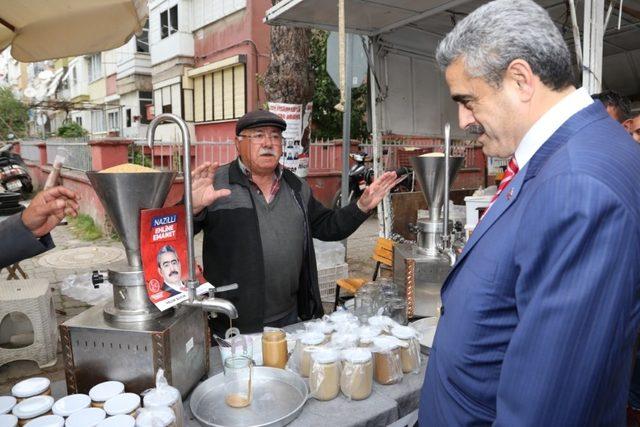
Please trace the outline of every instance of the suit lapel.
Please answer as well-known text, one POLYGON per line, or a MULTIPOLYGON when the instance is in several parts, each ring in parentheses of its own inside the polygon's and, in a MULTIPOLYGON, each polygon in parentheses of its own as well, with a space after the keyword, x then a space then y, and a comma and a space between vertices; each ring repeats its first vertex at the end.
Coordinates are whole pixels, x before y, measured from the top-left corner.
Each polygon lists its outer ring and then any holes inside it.
POLYGON ((456 267, 458 266, 479 240, 502 215, 517 198, 527 175, 528 164, 515 175, 511 182, 498 197, 483 219, 478 224, 466 244, 462 253, 458 258, 456 263, 456 267))
POLYGON ((570 137, 581 128, 596 120, 606 119, 608 115, 601 103, 596 102, 577 113, 568 120, 542 145, 531 159, 516 175, 508 187, 504 190, 486 215, 478 224, 450 272, 442 287, 443 292, 457 268, 462 265, 463 261, 476 244, 492 226, 506 211, 517 198, 526 182, 535 177, 550 157, 567 142, 570 137))

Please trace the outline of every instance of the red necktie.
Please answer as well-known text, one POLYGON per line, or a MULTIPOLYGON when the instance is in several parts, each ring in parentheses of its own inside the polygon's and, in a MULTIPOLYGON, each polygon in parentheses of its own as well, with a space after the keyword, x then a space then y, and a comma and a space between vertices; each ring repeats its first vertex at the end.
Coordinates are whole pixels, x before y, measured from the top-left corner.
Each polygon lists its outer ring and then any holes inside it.
POLYGON ((498 187, 497 191, 492 198, 489 205, 482 215, 481 220, 482 220, 504 189, 507 187, 519 170, 515 157, 512 157, 509 161, 505 174, 498 187))

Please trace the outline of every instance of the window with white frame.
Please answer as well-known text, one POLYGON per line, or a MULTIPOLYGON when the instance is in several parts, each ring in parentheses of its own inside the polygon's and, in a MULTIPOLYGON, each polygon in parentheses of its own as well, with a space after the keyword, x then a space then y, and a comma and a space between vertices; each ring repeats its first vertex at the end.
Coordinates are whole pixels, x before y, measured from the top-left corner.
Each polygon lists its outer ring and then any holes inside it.
POLYGON ((112 111, 107 113, 108 119, 108 130, 111 131, 116 131, 120 130, 120 128, 119 111, 112 111))
POLYGON ((76 117, 75 118, 75 123, 81 126, 82 126, 82 117, 78 116, 76 117))
POLYGON ((184 90, 185 119, 189 121, 204 122, 226 120, 238 118, 246 113, 246 75, 245 64, 240 64, 193 78, 193 90, 184 90), (193 104, 193 109, 187 107, 189 103, 193 104))
POLYGON ((174 5, 173 7, 160 13, 161 33, 161 39, 167 38, 178 31, 178 6, 174 5))
POLYGON ((136 36, 136 52, 143 53, 149 53, 149 42, 148 44, 149 36, 149 21, 147 20, 144 25, 143 29, 140 35, 136 36))
POLYGON ((97 53, 89 57, 89 82, 92 82, 102 77, 103 74, 102 71, 101 53, 97 53))
POLYGON ((104 111, 100 110, 98 111, 91 111, 91 118, 92 132, 95 133, 106 132, 105 125, 105 118, 104 111))

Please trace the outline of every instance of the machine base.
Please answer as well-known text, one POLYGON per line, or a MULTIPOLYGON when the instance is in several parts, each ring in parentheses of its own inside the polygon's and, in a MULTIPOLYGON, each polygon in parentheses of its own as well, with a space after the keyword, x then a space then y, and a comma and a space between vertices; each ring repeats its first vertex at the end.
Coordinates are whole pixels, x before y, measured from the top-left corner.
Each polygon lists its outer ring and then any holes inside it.
POLYGON ((123 381, 126 391, 138 393, 155 386, 155 375, 158 369, 162 368, 169 383, 179 389, 184 399, 189 392, 209 371, 210 336, 206 314, 199 309, 184 307, 178 309, 171 315, 146 322, 133 323, 112 323, 106 321, 103 313, 104 303, 91 308, 62 324, 60 329, 68 394, 77 393, 88 393, 89 389, 98 383, 109 380, 123 381))
POLYGON ((409 310, 412 317, 427 317, 439 315, 438 310, 441 305, 440 290, 451 268, 448 257, 443 255, 433 257, 422 254, 417 245, 408 243, 394 245, 393 274, 393 281, 404 291, 407 296, 409 310))

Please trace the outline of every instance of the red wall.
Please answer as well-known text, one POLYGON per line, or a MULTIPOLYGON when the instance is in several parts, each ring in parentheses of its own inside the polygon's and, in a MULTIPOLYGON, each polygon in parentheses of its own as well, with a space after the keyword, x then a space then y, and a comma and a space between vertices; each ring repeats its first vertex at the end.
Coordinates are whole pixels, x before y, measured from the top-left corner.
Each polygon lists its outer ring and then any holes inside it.
MULTIPOLYGON (((262 22, 266 11, 271 5, 270 0, 248 0, 246 8, 222 19, 199 31, 194 40, 195 67, 198 67, 236 55, 245 55, 247 59, 246 67, 247 101, 247 111, 252 111, 262 107, 266 102, 266 97, 257 77, 264 74, 268 66, 270 55, 270 27, 262 22)), ((195 125, 197 140, 217 140, 235 137, 235 120, 228 122, 209 123, 195 125)))

